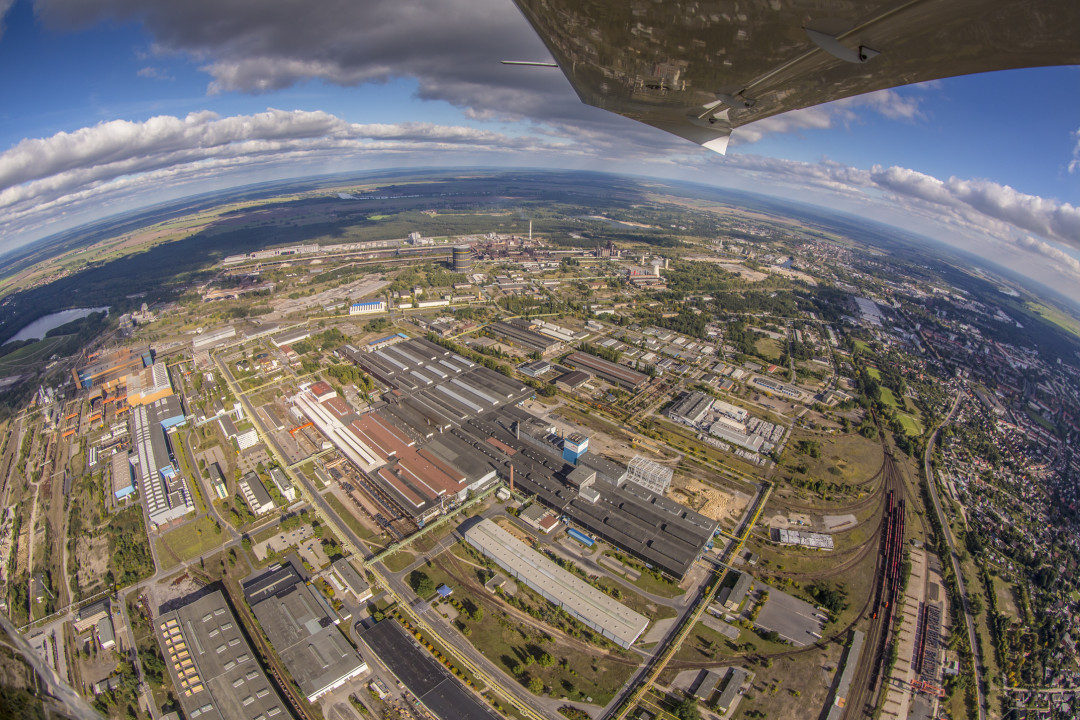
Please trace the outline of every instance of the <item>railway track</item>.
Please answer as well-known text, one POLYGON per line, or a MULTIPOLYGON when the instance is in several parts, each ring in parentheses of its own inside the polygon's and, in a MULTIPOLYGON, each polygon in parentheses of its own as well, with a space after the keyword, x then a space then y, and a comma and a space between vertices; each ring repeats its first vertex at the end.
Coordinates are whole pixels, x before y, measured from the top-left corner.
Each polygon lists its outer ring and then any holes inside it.
MULTIPOLYGON (((909 535, 906 528, 906 501, 909 490, 892 454, 887 451, 884 484, 891 507, 886 506, 886 515, 892 515, 892 520, 879 532, 877 545, 881 549, 875 574, 874 590, 856 622, 870 614, 864 647, 867 653, 859 664, 849 692, 844 720, 853 720, 873 716, 885 684, 882 677, 888 651, 893 621, 897 609, 902 601, 899 590, 903 583, 902 570, 905 537, 909 535)), ((917 515, 925 536, 926 529, 925 520, 917 515)))
MULTIPOLYGON (((806 505, 783 498, 775 498, 772 504, 775 508, 807 514, 856 513, 873 505, 879 501, 884 492, 884 483, 878 483, 877 488, 867 497, 852 504, 834 508, 823 508, 819 506, 806 505)), ((875 474, 859 483, 850 485, 853 488, 864 488, 879 480, 885 471, 886 460, 883 460, 882 465, 875 474)))

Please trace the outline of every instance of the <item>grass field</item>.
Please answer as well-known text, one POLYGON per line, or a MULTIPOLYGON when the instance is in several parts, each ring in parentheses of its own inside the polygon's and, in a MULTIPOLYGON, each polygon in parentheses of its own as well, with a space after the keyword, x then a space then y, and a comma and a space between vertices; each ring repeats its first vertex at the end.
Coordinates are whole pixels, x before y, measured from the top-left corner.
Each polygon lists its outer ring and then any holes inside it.
POLYGON ((880 443, 865 438, 857 434, 844 436, 822 437, 797 428, 792 434, 783 458, 783 471, 795 464, 805 464, 807 468, 806 477, 821 478, 834 482, 845 484, 861 483, 876 474, 884 460, 880 443), (810 440, 818 442, 820 449, 820 455, 817 459, 795 451, 801 440, 810 440))
POLYGON ((854 340, 853 344, 854 344, 856 350, 863 352, 867 352, 870 350, 870 346, 864 341, 860 340, 854 340))
POLYGON ((360 521, 351 510, 349 510, 333 493, 328 493, 325 498, 338 516, 360 539, 366 543, 373 541, 378 542, 380 537, 360 521))
POLYGON ((405 550, 399 550, 385 559, 384 563, 391 572, 399 572, 405 569, 416 560, 416 556, 412 553, 405 550))
MULTIPOLYGON (((620 651, 611 653, 600 650, 582 652, 579 646, 571 647, 516 617, 503 601, 485 591, 474 593, 454 573, 472 571, 471 567, 463 567, 459 554, 447 552, 435 559, 432 566, 421 569, 437 584, 444 583, 454 588, 454 597, 466 607, 475 606, 484 608, 483 620, 474 621, 463 615, 458 616, 458 626, 468 628, 466 639, 508 674, 524 685, 534 676, 544 681, 546 694, 605 705, 626 681, 638 660, 636 656, 620 651), (544 668, 538 660, 545 654, 549 654, 555 663, 544 668), (515 669, 524 671, 515 676, 515 669)), ((529 597, 532 592, 519 587, 518 596, 529 597)), ((530 604, 547 602, 536 598, 530 598, 530 604)))
POLYGON ((995 575, 992 579, 997 602, 998 610, 1008 616, 1014 621, 1019 621, 1020 619, 1014 592, 1012 584, 995 575))
POLYGON ((924 430, 921 422, 917 418, 910 414, 902 412, 898 412, 897 417, 899 421, 908 435, 917 436, 921 436, 924 430))
POLYGON ((899 403, 895 395, 891 389, 881 384, 880 389, 880 397, 882 402, 889 407, 897 408, 899 407, 899 403))
POLYGON ((46 338, 31 345, 26 346, 0 357, 0 377, 8 377, 33 370, 47 360, 51 355, 54 348, 65 341, 65 337, 60 336, 46 338))
POLYGON ((758 338, 754 345, 756 353, 759 357, 774 363, 780 359, 783 349, 780 341, 770 337, 758 338))
POLYGON ((221 530, 216 528, 214 520, 208 514, 165 533, 155 540, 159 562, 163 568, 170 568, 184 561, 197 557, 222 544, 229 537, 221 530), (172 554, 164 548, 172 549, 172 554))

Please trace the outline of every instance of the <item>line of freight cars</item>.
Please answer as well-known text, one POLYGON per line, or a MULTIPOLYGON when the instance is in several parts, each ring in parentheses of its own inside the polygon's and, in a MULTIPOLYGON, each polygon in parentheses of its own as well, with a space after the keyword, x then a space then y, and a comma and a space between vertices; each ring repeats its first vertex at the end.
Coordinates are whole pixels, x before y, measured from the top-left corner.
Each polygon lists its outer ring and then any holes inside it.
POLYGON ((870 682, 871 689, 876 687, 888 644, 890 631, 898 604, 903 572, 905 517, 905 500, 896 501, 894 491, 890 490, 887 496, 886 518, 882 528, 881 558, 883 571, 876 591, 874 616, 875 620, 880 612, 884 614, 881 624, 882 630, 870 682))

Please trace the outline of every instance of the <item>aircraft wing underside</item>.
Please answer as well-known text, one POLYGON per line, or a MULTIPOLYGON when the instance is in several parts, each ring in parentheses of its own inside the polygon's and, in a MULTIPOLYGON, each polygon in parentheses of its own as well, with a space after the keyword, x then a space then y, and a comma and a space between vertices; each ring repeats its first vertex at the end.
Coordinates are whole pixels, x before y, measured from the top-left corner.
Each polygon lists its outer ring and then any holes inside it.
MULTIPOLYGON (((1075 0, 802 0, 710 0, 667 2, 652 0, 514 0, 546 45, 583 102, 646 123, 723 153, 731 130, 774 115, 872 91, 958 75, 1025 67, 1080 64, 1080 3, 1075 0)), ((1002 112, 1037 112, 1042 98, 1001 97, 1002 112), (1020 99, 1031 107, 1017 106, 1020 99)))

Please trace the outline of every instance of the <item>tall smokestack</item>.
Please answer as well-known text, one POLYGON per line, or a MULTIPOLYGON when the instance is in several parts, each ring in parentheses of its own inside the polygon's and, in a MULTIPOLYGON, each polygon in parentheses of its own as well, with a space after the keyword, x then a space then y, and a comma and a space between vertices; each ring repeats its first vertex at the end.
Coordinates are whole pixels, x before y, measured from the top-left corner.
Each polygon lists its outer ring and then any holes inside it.
POLYGON ((514 467, 511 463, 510 470, 510 474, 509 489, 512 494, 514 491, 514 467))
POLYGON ((530 244, 532 240, 532 221, 530 218, 529 225, 529 232, 528 237, 530 244))

